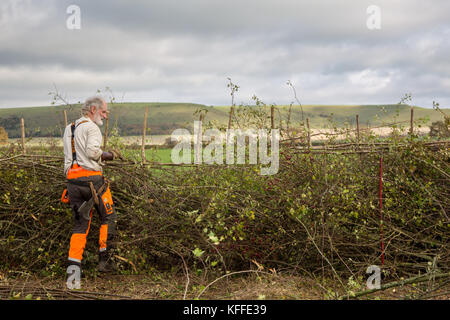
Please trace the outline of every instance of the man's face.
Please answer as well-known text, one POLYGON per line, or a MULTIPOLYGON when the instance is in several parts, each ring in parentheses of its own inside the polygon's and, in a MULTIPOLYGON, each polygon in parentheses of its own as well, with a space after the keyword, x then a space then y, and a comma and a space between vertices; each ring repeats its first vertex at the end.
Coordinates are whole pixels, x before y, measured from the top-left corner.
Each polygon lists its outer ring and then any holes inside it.
POLYGON ((107 109, 107 104, 105 103, 97 110, 96 111, 95 107, 91 107, 91 112, 93 115, 93 120, 97 125, 102 126, 103 124, 103 119, 107 119, 108 110, 107 109))

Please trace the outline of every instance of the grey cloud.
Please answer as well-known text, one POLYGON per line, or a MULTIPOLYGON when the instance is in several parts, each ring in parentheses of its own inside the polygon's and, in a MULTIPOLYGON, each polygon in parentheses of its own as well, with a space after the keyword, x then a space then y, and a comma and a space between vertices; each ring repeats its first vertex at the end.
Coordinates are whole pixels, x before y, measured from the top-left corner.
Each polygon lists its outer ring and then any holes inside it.
POLYGON ((450 103, 449 86, 450 63, 447 58, 450 52, 449 33, 450 27, 446 15, 450 8, 449 1, 424 2, 420 1, 377 1, 382 10, 382 30, 371 31, 366 28, 366 9, 373 1, 321 1, 311 2, 294 0, 264 1, 260 0, 240 1, 193 0, 179 1, 76 1, 81 8, 82 30, 70 31, 65 28, 66 8, 74 1, 15 1, 20 4, 16 14, 0 21, 0 73, 0 107, 22 104, 32 105, 49 103, 47 93, 55 83, 77 100, 98 88, 109 86, 118 92, 126 92, 125 98, 132 101, 189 101, 208 104, 229 104, 229 95, 226 88, 226 77, 231 76, 242 88, 238 98, 248 102, 252 94, 258 94, 267 102, 289 103, 292 99, 285 82, 289 79, 296 83, 306 103, 394 103, 406 92, 412 92, 416 99, 415 103, 438 99, 443 103, 450 103))

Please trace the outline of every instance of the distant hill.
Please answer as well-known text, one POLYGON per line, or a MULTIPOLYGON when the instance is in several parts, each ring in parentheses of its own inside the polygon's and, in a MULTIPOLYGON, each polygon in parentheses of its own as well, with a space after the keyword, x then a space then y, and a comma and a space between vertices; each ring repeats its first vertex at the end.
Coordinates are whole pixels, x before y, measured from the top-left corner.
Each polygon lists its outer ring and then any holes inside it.
MULTIPOLYGON (((169 134, 175 129, 183 127, 192 127, 193 121, 198 119, 198 115, 194 115, 195 111, 201 108, 209 110, 205 120, 214 120, 221 124, 226 124, 228 120, 229 106, 207 106, 199 104, 185 103, 115 103, 109 105, 110 113, 110 128, 118 127, 120 135, 141 135, 145 107, 149 106, 148 126, 151 134, 169 134)), ((310 118, 311 128, 321 128, 329 126, 331 122, 340 127, 348 123, 355 124, 355 115, 359 113, 360 125, 365 127, 368 123, 371 126, 380 125, 397 121, 410 121, 410 106, 404 105, 305 105, 303 109, 303 118, 310 118)), ((20 118, 24 117, 27 136, 42 137, 61 137, 64 129, 64 122, 63 109, 67 110, 69 122, 78 118, 80 114, 80 105, 74 105, 72 109, 65 106, 54 106, 19 108, 0 109, 0 126, 5 128, 10 139, 20 137, 20 118)), ((442 120, 442 114, 432 109, 428 109, 414 106, 415 121, 421 118, 427 119, 426 126, 437 120, 442 120)), ((291 121, 293 126, 302 120, 301 110, 300 106, 292 106, 291 121)), ((286 121, 289 106, 277 106, 276 119, 278 125, 280 117, 286 121)), ((450 114, 450 109, 443 109, 445 113, 450 114)))

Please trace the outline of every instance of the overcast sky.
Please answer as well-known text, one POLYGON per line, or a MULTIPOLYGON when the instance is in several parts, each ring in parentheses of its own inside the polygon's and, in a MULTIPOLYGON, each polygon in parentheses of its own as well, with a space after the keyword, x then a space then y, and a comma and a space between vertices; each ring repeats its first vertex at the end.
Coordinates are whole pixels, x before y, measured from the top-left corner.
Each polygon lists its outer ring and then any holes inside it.
POLYGON ((231 102, 227 77, 240 86, 235 102, 251 103, 253 94, 266 103, 289 104, 295 99, 292 90, 285 82, 290 79, 302 104, 372 104, 397 103, 407 92, 412 94, 412 104, 431 108, 433 99, 445 107, 450 107, 450 0, 360 0, 356 1, 322 0, 311 1, 295 0, 152 0, 148 1, 126 0, 107 1, 23 0, 0 0, 0 107, 11 107, 49 105, 52 98, 47 94, 56 87, 70 102, 82 101, 100 89, 110 87, 117 101, 190 102, 211 105, 227 105, 231 102), (66 13, 70 4, 80 7, 80 29, 68 29, 67 20, 74 26, 73 13, 66 13), (367 21, 375 23, 374 11, 366 12, 371 4, 380 8, 380 29, 368 29, 367 21))

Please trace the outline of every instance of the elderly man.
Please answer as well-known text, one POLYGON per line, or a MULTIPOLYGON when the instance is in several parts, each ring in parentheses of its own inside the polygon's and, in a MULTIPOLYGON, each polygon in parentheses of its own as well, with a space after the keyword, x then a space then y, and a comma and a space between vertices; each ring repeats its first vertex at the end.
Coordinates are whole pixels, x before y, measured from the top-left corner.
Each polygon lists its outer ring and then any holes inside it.
POLYGON ((102 272, 111 272, 116 269, 111 259, 111 243, 115 230, 115 220, 116 216, 109 186, 102 174, 102 161, 113 160, 117 154, 112 152, 103 152, 100 147, 102 142, 102 134, 99 128, 107 117, 107 103, 100 97, 93 97, 86 100, 82 108, 82 117, 66 127, 63 138, 65 161, 64 171, 67 178, 67 191, 72 211, 74 215, 74 226, 71 238, 68 258, 69 266, 74 265, 80 267, 92 217, 92 213, 94 206, 100 217, 99 254, 99 262, 98 269, 102 272))

